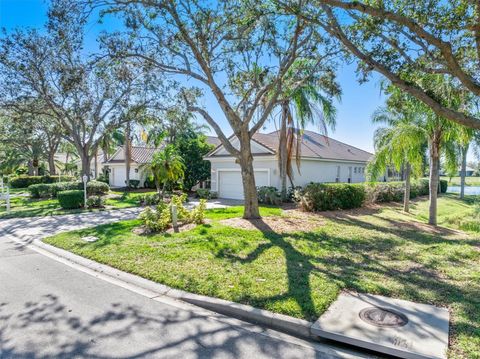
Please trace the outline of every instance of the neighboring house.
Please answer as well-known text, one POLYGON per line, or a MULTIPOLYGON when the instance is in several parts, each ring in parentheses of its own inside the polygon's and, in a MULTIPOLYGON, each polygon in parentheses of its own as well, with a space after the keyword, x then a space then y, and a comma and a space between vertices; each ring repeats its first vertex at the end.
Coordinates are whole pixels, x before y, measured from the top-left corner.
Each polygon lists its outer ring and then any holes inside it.
MULTIPOLYGON (((142 188, 147 177, 146 172, 142 170, 142 165, 151 162, 154 153, 160 149, 149 147, 143 147, 133 146, 131 151, 130 174, 130 180, 139 180, 142 188)), ((104 166, 107 166, 109 170, 109 183, 111 187, 125 187, 126 185, 125 149, 123 146, 118 148, 116 152, 108 160, 104 162, 104 166)))
MULTIPOLYGON (((143 187, 144 183, 147 178, 147 175, 143 169, 143 165, 151 162, 154 153, 162 148, 134 146, 132 148, 130 167, 130 180, 139 180, 140 182, 139 186, 143 187)), ((119 147, 113 155, 108 160, 103 163, 103 165, 108 167, 109 171, 109 182, 111 187, 126 187, 126 181, 125 152, 124 147, 119 147)), ((220 140, 216 137, 212 136, 206 136, 207 143, 217 146, 220 144, 220 140)))
MULTIPOLYGON (((304 131, 301 143, 301 164, 299 173, 295 163, 293 163, 294 174, 293 179, 295 186, 304 186, 311 182, 349 182, 353 183, 365 181, 365 167, 373 154, 311 131, 304 131)), ((211 162, 211 190, 218 193, 219 198, 243 199, 243 188, 240 167, 222 145, 220 144, 204 158, 211 162)), ((281 180, 279 175, 277 151, 279 140, 279 130, 268 134, 257 133, 253 137, 251 145, 254 162, 253 162, 256 186, 273 186, 280 189, 281 185, 281 180)), ((239 148, 238 141, 233 135, 230 139, 235 148, 239 148)))
MULTIPOLYGON (((465 173, 467 177, 470 177, 474 175, 475 171, 475 169, 467 166, 466 169, 466 173, 465 173)), ((461 176, 461 167, 459 167, 458 172, 458 176, 461 176)))

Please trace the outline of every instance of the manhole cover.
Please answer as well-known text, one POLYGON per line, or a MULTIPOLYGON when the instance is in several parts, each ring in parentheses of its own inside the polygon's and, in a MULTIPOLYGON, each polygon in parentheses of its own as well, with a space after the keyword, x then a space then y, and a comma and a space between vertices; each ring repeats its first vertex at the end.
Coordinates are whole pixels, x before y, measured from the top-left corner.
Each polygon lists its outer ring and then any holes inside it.
POLYGON ((388 327, 392 328, 397 327, 402 327, 408 323, 408 318, 403 314, 393 310, 385 308, 377 307, 369 307, 360 311, 359 316, 362 320, 372 325, 380 327, 388 327))

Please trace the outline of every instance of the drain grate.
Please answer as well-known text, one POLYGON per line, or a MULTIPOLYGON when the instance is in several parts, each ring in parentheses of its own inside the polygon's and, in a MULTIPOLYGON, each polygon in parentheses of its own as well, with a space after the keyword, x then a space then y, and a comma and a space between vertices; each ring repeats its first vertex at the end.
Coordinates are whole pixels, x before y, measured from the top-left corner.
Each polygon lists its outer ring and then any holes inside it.
POLYGON ((362 320, 372 325, 379 327, 386 327, 390 328, 401 327, 408 323, 408 318, 403 314, 398 312, 391 309, 378 307, 369 307, 360 311, 359 316, 362 320))

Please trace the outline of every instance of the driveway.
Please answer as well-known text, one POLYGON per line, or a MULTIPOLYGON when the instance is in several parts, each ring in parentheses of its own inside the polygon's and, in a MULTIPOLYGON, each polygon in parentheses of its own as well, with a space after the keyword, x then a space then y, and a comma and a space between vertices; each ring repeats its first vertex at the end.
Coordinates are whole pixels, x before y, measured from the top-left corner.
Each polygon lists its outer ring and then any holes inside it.
POLYGON ((71 265, 67 265, 38 252, 32 242, 36 239, 59 232, 135 218, 141 209, 134 208, 114 211, 38 218, 0 220, 0 358, 68 358, 77 357, 100 358, 211 358, 314 358, 351 357, 347 351, 323 344, 305 341, 230 318, 221 316, 184 303, 161 297, 151 298, 99 278, 71 265))

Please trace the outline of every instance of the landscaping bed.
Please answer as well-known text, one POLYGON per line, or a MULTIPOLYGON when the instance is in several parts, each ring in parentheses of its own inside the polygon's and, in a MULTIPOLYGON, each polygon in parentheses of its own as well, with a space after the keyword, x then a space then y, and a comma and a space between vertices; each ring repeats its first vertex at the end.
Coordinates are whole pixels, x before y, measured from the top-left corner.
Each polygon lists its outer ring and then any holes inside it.
POLYGON ((480 358, 480 240, 477 234, 461 232, 447 215, 450 208, 462 208, 463 218, 475 216, 474 204, 468 201, 461 201, 451 196, 442 196, 439 201, 439 223, 452 228, 431 229, 422 222, 428 207, 424 198, 413 202, 411 215, 402 213, 398 205, 375 206, 349 211, 325 212, 321 214, 308 214, 315 217, 316 224, 301 230, 286 228, 285 220, 280 228, 272 228, 271 222, 295 217, 296 213, 263 206, 260 212, 265 219, 256 223, 255 228, 238 228, 243 207, 235 207, 207 211, 207 223, 179 233, 137 235, 132 232, 141 224, 139 220, 121 222, 62 234, 46 239, 48 243, 83 256, 173 287, 196 293, 225 299, 308 320, 314 320, 324 312, 343 289, 395 297, 450 308, 451 314, 450 358, 480 358), (85 242, 80 238, 92 235, 98 237, 96 243, 85 242), (270 229, 257 226, 263 221, 270 229))

